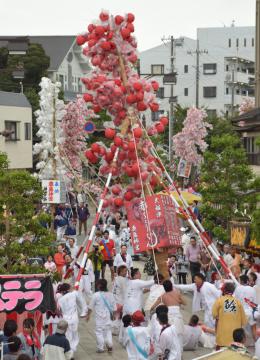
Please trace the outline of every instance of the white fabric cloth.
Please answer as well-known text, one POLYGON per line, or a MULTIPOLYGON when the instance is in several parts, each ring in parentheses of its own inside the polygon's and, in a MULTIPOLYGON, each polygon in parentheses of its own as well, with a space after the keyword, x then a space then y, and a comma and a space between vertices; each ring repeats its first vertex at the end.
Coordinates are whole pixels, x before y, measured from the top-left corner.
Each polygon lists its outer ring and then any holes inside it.
POLYGON ((114 260, 114 264, 113 265, 118 268, 119 266, 123 265, 127 266, 127 269, 130 270, 133 265, 132 259, 130 255, 128 254, 126 254, 126 262, 124 262, 122 258, 120 253, 119 253, 115 256, 114 260))
POLYGON ((74 260, 75 259, 79 249, 77 245, 73 244, 75 245, 72 247, 68 246, 71 254, 71 256, 74 260))
MULTIPOLYGON (((142 326, 138 327, 131 327, 134 334, 134 336, 138 344, 145 352, 149 354, 150 350, 150 337, 149 332, 147 327, 143 327, 142 326)), ((127 332, 126 333, 126 348, 128 356, 128 360, 143 360, 146 358, 140 354, 131 340, 127 332)))
POLYGON ((259 337, 255 344, 255 355, 258 360, 260 360, 260 339, 259 337))
POLYGON ((256 294, 256 289, 248 285, 238 285, 235 290, 234 295, 234 297, 238 299, 242 304, 244 308, 246 315, 248 318, 249 325, 251 325, 255 324, 255 322, 252 315, 252 308, 245 302, 245 298, 246 298, 255 303, 257 303, 256 294))
POLYGON ((87 305, 83 298, 79 295, 81 294, 77 291, 73 291, 59 297, 57 301, 58 306, 61 310, 63 319, 68 322, 68 328, 66 334, 66 336, 70 343, 71 349, 74 353, 76 350, 79 342, 78 327, 79 320, 78 311, 80 308, 80 316, 86 316, 87 312, 87 305))
POLYGON ((169 351, 168 360, 181 360, 182 353, 181 348, 179 341, 179 339, 177 335, 175 326, 171 324, 171 326, 165 329, 161 334, 159 343, 163 353, 167 350, 169 351))
POLYGON ((168 309, 168 315, 169 323, 170 325, 174 325, 175 327, 176 332, 179 339, 180 346, 182 352, 183 346, 183 341, 184 327, 184 323, 182 315, 179 306, 169 306, 168 309))
POLYGON ((175 287, 183 291, 191 291, 194 293, 192 305, 192 312, 197 312, 201 310, 205 310, 204 317, 204 321, 205 325, 211 328, 215 328, 215 321, 212 316, 212 308, 215 300, 221 296, 221 291, 217 289, 212 283, 204 282, 199 292, 195 283, 191 284, 181 285, 174 284, 174 288, 175 287))
POLYGON ((226 254, 225 255, 224 253, 223 258, 225 262, 229 268, 232 266, 234 260, 231 254, 229 253, 226 254))
POLYGON ((136 311, 138 310, 142 310, 143 306, 143 289, 148 288, 149 288, 154 284, 154 280, 152 280, 144 281, 139 279, 135 279, 133 280, 129 280, 128 284, 127 285, 127 289, 125 301, 123 310, 124 314, 132 314, 136 311))
POLYGON ((112 293, 113 293, 116 304, 118 304, 123 305, 125 300, 126 294, 127 285, 129 281, 129 279, 125 277, 120 276, 116 276, 114 281, 112 293))
POLYGON ((201 339, 202 331, 200 327, 195 327, 188 325, 184 325, 183 347, 183 350, 195 350, 198 346, 199 343, 201 339))
POLYGON ((162 352, 162 351, 160 347, 160 343, 159 343, 162 326, 160 324, 157 319, 157 315, 155 314, 153 314, 150 322, 148 326, 151 338, 151 343, 152 343, 154 348, 154 352, 151 358, 155 360, 156 359, 158 358, 158 354, 159 356, 162 352))
POLYGON ((158 298, 162 296, 165 292, 163 285, 157 284, 155 284, 151 286, 150 290, 149 295, 145 303, 144 308, 145 312, 150 310, 152 306, 157 300, 158 298))

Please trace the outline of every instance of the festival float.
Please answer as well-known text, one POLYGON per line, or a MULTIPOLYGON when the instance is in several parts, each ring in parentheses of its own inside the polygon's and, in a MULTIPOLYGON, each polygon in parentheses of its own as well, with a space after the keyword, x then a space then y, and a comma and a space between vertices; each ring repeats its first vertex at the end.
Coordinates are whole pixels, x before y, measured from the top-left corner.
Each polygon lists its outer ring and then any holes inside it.
MULTIPOLYGON (((156 95, 159 85, 156 81, 149 81, 140 77, 136 71, 137 55, 137 44, 134 34, 134 24, 135 16, 131 13, 113 16, 106 11, 101 11, 98 20, 88 25, 87 31, 77 36, 77 44, 82 47, 82 51, 94 68, 87 77, 82 79, 86 89, 83 98, 88 108, 98 115, 102 110, 112 119, 103 123, 106 142, 94 142, 85 152, 85 156, 89 163, 94 165, 99 164, 99 176, 105 178, 105 185, 100 197, 96 215, 88 238, 86 238, 79 250, 76 260, 83 254, 75 287, 78 288, 80 279, 87 260, 87 255, 94 238, 97 224, 104 209, 108 209, 113 212, 124 208, 127 214, 131 232, 132 243, 135 253, 144 252, 149 252, 153 255, 157 270, 168 277, 166 262, 169 248, 180 245, 179 227, 177 214, 181 215, 200 238, 212 256, 220 262, 226 274, 235 280, 232 274, 210 238, 182 194, 179 188, 173 181, 162 162, 150 137, 164 132, 169 121, 166 115, 161 116, 158 121, 146 129, 143 125, 141 119, 142 113, 149 109, 153 112, 159 111, 159 105, 156 100, 156 95), (155 194, 158 188, 163 190, 166 194, 155 194), (176 192, 177 196, 173 196, 172 191, 176 192)), ((205 114, 198 109, 191 109, 188 122, 197 117, 199 122, 203 121, 205 114)), ((201 147, 205 146, 200 135, 200 128, 196 129, 196 122, 192 127, 192 131, 197 132, 201 147)), ((180 149, 184 146, 180 141, 180 149)))

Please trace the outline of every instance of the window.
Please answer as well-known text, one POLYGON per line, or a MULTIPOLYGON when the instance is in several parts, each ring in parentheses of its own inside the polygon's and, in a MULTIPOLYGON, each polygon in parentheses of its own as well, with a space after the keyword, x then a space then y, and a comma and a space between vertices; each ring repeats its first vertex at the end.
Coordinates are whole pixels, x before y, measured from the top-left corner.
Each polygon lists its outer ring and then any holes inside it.
POLYGON ((247 40, 248 39, 244 38, 244 47, 248 46, 247 45, 247 40))
POLYGON ((159 87, 159 88, 156 93, 156 95, 157 97, 162 99, 163 97, 164 99, 164 87, 159 87))
POLYGON ((184 96, 188 96, 188 88, 184 88, 184 96))
POLYGON ((239 39, 236 39, 236 47, 239 47, 239 39))
POLYGON ((216 97, 217 91, 217 87, 203 87, 203 96, 206 98, 212 98, 216 97))
POLYGON ((188 65, 184 65, 184 73, 188 73, 188 65))
POLYGON ((63 89, 64 87, 64 75, 59 75, 59 81, 61 84, 63 89))
POLYGON ((8 133, 9 135, 5 137, 6 141, 15 141, 19 140, 19 122, 13 121, 5 121, 5 129, 8 133))
POLYGON ((226 71, 229 71, 229 65, 226 65, 226 71))
POLYGON ((31 123, 26 123, 25 122, 24 127, 25 140, 31 140, 31 123))
POLYGON ((226 88, 226 94, 229 94, 229 88, 226 88))
POLYGON ((251 42, 252 47, 256 46, 255 45, 255 39, 253 38, 252 37, 251 42))
POLYGON ((151 71, 152 75, 163 75, 164 73, 164 65, 151 65, 151 71))
POLYGON ((211 118, 216 116, 217 114, 217 113, 216 109, 208 109, 207 111, 208 117, 210 117, 211 118))
POLYGON ((153 112, 151 114, 151 118, 153 122, 158 121, 160 117, 160 115, 163 115, 164 114, 164 110, 159 110, 161 111, 153 112))
POLYGON ((228 42, 228 46, 231 47, 232 45, 231 38, 229 38, 228 42))
POLYGON ((240 89, 236 89, 236 94, 239 95, 240 95, 240 89))
POLYGON ((247 153, 255 153, 255 138, 253 137, 245 137, 244 140, 244 146, 247 153))
POLYGON ((217 73, 217 64, 215 63, 210 63, 206 64, 203 64, 203 74, 208 75, 212 75, 217 73))

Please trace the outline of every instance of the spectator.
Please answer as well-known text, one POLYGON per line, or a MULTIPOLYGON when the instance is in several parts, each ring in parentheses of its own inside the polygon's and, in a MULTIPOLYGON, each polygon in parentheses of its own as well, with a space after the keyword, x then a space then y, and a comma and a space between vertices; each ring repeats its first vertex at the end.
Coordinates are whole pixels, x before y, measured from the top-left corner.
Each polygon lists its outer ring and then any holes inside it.
POLYGON ((246 340, 246 336, 245 332, 243 328, 238 328, 233 331, 233 341, 231 344, 231 348, 236 351, 242 353, 249 353, 245 345, 246 340))
POLYGON ((177 255, 176 270, 177 275, 179 284, 186 284, 187 282, 187 277, 189 265, 189 263, 185 255, 182 247, 179 247, 177 251, 177 255))
MULTIPOLYGON (((17 329, 18 327, 16 321, 15 321, 11 319, 7 319, 4 324, 3 333, 0 337, 0 343, 5 342, 3 343, 8 343, 8 341, 9 337, 14 336, 16 335, 17 329)), ((9 352, 9 347, 8 345, 4 345, 3 355, 4 354, 8 354, 9 352)))
POLYGON ((211 277, 210 276, 211 263, 212 264, 210 255, 206 248, 202 248, 200 252, 200 256, 201 272, 202 273, 204 274, 207 281, 210 281, 211 277))
POLYGON ((113 257, 114 259, 115 248, 115 244, 113 240, 111 239, 109 239, 109 231, 105 230, 103 234, 103 239, 101 240, 100 245, 103 247, 102 252, 103 257, 102 270, 102 279, 106 278, 105 277, 105 272, 107 264, 108 265, 110 269, 111 274, 111 278, 112 282, 114 278, 113 257))
POLYGON ((162 327, 161 333, 159 341, 159 345, 161 349, 163 356, 163 358, 168 359, 182 360, 181 359, 182 355, 182 351, 181 346, 179 342, 179 338, 177 336, 176 329, 174 325, 170 325, 168 321, 168 315, 165 313, 160 313, 157 315, 159 323, 162 327))
POLYGON ((45 360, 67 360, 72 359, 73 354, 70 348, 70 344, 68 340, 65 335, 66 332, 68 328, 68 322, 64 320, 60 320, 58 324, 57 325, 57 329, 55 334, 47 337, 44 343, 42 351, 42 359, 45 360))
POLYGON ((82 225, 84 229, 85 237, 87 234, 87 221, 90 215, 88 208, 89 207, 82 202, 81 202, 77 210, 78 214, 79 224, 79 235, 81 235, 82 231, 82 225))
POLYGON ((251 263, 250 259, 246 258, 248 259, 244 259, 243 264, 243 268, 242 275, 246 275, 248 276, 251 272, 252 263, 251 263))
POLYGON ((57 270, 57 268, 55 262, 54 263, 52 255, 48 255, 47 260, 44 264, 45 269, 50 272, 56 272, 57 270))
POLYGON ((230 246, 227 244, 225 244, 223 250, 224 248, 223 258, 228 267, 231 267, 233 263, 233 258, 231 254, 230 253, 230 246))
POLYGON ((199 209, 198 205, 198 201, 196 200, 194 200, 193 203, 193 212, 197 219, 198 219, 201 223, 202 219, 199 209))
POLYGON ((233 339, 233 331, 246 325, 247 321, 246 315, 242 305, 240 301, 233 296, 235 288, 234 284, 230 282, 226 282, 224 286, 223 291, 223 295, 215 301, 212 310, 212 314, 216 320, 216 339, 217 349, 224 346, 229 346, 233 339))
POLYGON ((125 264, 129 272, 130 273, 133 267, 133 264, 131 256, 128 254, 127 253, 127 246, 124 244, 122 244, 121 247, 121 252, 116 255, 113 263, 114 267, 114 271, 116 272, 118 267, 125 264))
POLYGON ((82 191, 78 193, 77 194, 77 203, 79 204, 83 204, 83 206, 86 202, 86 196, 84 192, 82 191))
POLYGON ((57 270, 61 275, 62 271, 62 270, 65 264, 64 256, 65 256, 64 250, 62 245, 61 244, 57 246, 57 251, 54 256, 54 261, 56 265, 57 269, 57 270))
POLYGON ((30 356, 31 358, 35 360, 39 360, 40 359, 40 355, 41 345, 39 338, 35 331, 35 323, 33 319, 32 318, 28 318, 23 321, 23 332, 19 334, 22 344, 22 352, 23 352, 30 356))
POLYGON ((75 238, 71 237, 69 237, 68 242, 68 248, 72 258, 75 259, 78 252, 78 246, 75 245, 75 238))
POLYGON ((89 256, 89 258, 92 262, 95 279, 95 291, 97 291, 97 281, 99 280, 103 262, 103 257, 102 252, 101 252, 103 247, 100 247, 98 243, 94 243, 93 246, 93 251, 90 252, 88 256, 89 256))
POLYGON ((201 265, 200 260, 200 255, 201 249, 199 245, 198 245, 195 237, 191 237, 190 240, 190 244, 187 248, 186 255, 188 260, 190 264, 190 270, 192 278, 192 282, 195 274, 200 272, 201 265))
POLYGON ((22 343, 20 338, 17 336, 12 336, 8 338, 9 348, 9 353, 4 355, 3 358, 3 360, 16 360, 20 352, 22 343))

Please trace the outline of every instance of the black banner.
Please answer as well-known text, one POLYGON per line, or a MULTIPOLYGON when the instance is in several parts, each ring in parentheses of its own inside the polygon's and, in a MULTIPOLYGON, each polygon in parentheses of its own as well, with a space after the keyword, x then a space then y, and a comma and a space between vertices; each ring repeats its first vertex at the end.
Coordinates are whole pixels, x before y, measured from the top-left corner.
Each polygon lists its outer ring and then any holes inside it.
POLYGON ((55 312, 56 306, 54 296, 53 288, 50 277, 32 276, 17 276, 0 276, 0 312, 10 313, 14 311, 20 314, 26 311, 33 312, 38 310, 42 313, 49 311, 53 313, 55 312))

